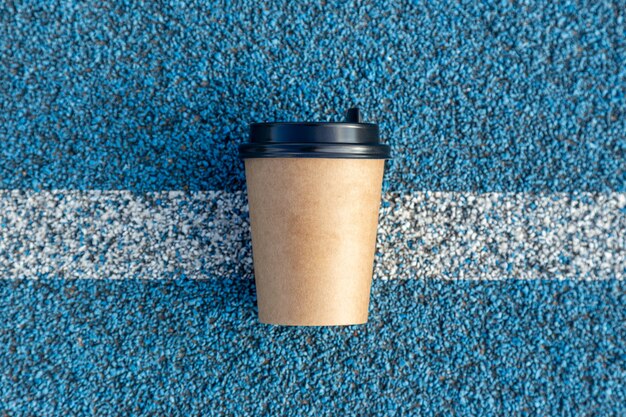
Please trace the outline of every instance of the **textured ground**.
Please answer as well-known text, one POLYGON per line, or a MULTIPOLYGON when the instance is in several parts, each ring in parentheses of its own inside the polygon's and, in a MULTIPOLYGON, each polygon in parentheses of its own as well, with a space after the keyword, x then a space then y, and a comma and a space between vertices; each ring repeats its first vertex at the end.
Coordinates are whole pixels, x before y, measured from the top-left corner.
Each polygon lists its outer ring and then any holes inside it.
MULTIPOLYGON (((252 251, 250 241, 248 209, 244 192, 231 193, 219 191, 185 193, 180 191, 137 193, 125 191, 32 191, 13 190, 0 192, 0 274, 17 278, 177 278, 252 277, 252 251)), ((546 195, 484 193, 480 194, 448 192, 420 193, 409 194, 387 193, 383 196, 376 253, 375 277, 385 279, 439 278, 450 279, 537 279, 564 278, 593 280, 623 278, 626 271, 626 196, 622 193, 599 194, 579 193, 572 195, 557 193, 546 195)))
POLYGON ((144 414, 167 415, 395 415, 622 415, 626 380, 624 360, 626 281, 587 282, 525 280, 476 282, 432 280, 374 281, 370 324, 340 328, 289 328, 258 325, 254 308, 254 288, 250 280, 215 279, 174 281, 47 280, 9 281, 0 287, 2 299, 0 329, 6 351, 0 358, 0 392, 9 415, 32 410, 37 415, 121 415, 144 414))
POLYGON ((235 151, 250 122, 269 120, 336 119, 348 106, 359 105, 369 117, 380 121, 383 135, 395 146, 386 186, 391 190, 518 191, 624 191, 623 136, 626 125, 626 47, 624 2, 500 2, 430 3, 408 6, 406 2, 278 1, 263 5, 252 2, 144 2, 131 6, 123 2, 34 1, 1 3, 0 8, 0 119, 0 132, 11 139, 1 148, 0 185, 7 187, 157 190, 241 189, 244 177, 235 151))
POLYGON ((228 2, 172 1, 156 2, 34 1, 0 2, 0 279, 0 329, 0 415, 365 415, 626 415, 626 24, 626 2, 396 2, 340 1, 228 2), (378 123, 395 156, 386 171, 369 325, 341 328, 284 328, 259 325, 256 315, 243 169, 235 154, 250 121, 336 120, 353 104, 378 123))

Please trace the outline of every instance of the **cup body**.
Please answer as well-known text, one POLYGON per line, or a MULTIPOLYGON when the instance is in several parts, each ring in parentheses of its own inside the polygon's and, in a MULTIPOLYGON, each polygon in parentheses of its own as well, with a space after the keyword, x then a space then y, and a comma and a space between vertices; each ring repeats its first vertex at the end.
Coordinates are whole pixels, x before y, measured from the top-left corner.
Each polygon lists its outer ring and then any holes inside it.
POLYGON ((367 322, 384 163, 384 159, 298 158, 253 158, 245 160, 245 166, 250 214, 254 268, 260 322, 281 325, 340 325, 361 324, 367 322))

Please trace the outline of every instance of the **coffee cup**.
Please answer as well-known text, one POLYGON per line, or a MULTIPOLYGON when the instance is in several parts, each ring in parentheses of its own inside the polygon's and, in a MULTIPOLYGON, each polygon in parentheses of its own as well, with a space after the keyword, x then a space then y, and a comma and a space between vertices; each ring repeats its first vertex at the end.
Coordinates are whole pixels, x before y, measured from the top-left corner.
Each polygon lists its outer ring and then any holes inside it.
POLYGON ((358 109, 349 109, 345 122, 255 123, 250 126, 250 141, 239 147, 239 157, 244 160, 249 206, 254 270, 259 318, 262 323, 281 325, 314 326, 362 324, 367 322, 384 164, 390 157, 390 147, 380 142, 378 125, 362 122, 358 109))

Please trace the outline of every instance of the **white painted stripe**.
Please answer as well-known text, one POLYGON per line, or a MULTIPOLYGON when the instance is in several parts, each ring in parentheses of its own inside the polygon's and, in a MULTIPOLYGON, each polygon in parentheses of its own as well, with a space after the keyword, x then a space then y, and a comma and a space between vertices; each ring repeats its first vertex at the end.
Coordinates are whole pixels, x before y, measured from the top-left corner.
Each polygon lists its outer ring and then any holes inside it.
POLYGON ((434 192, 405 195, 386 195, 387 207, 382 209, 378 240, 376 276, 399 278, 426 277, 456 279, 502 279, 507 278, 530 279, 624 279, 626 271, 626 195, 622 193, 569 195, 565 194, 495 193, 481 194, 434 192))
MULTIPOLYGON (((185 276, 190 278, 251 277, 252 270, 245 193, 214 191, 189 193, 174 191, 139 194, 127 191, 44 191, 0 190, 0 278, 34 278, 42 276, 76 278, 167 278, 185 276)), ((375 277, 394 279, 428 278, 459 279, 497 279, 508 278, 531 279, 623 279, 626 273, 626 195, 622 193, 602 194, 519 194, 434 192, 406 194, 388 193, 384 197, 379 230, 375 277)))

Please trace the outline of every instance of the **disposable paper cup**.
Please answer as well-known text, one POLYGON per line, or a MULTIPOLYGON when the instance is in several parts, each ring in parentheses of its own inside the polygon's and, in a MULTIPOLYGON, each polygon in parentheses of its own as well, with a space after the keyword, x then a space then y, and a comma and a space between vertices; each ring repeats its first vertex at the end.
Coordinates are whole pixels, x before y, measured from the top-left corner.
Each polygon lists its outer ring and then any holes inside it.
POLYGON ((262 323, 282 325, 346 325, 367 323, 384 160, 389 158, 389 147, 380 143, 377 124, 360 123, 358 109, 350 109, 346 123, 264 123, 251 125, 250 142, 240 146, 240 156, 245 162, 259 318, 262 323))

